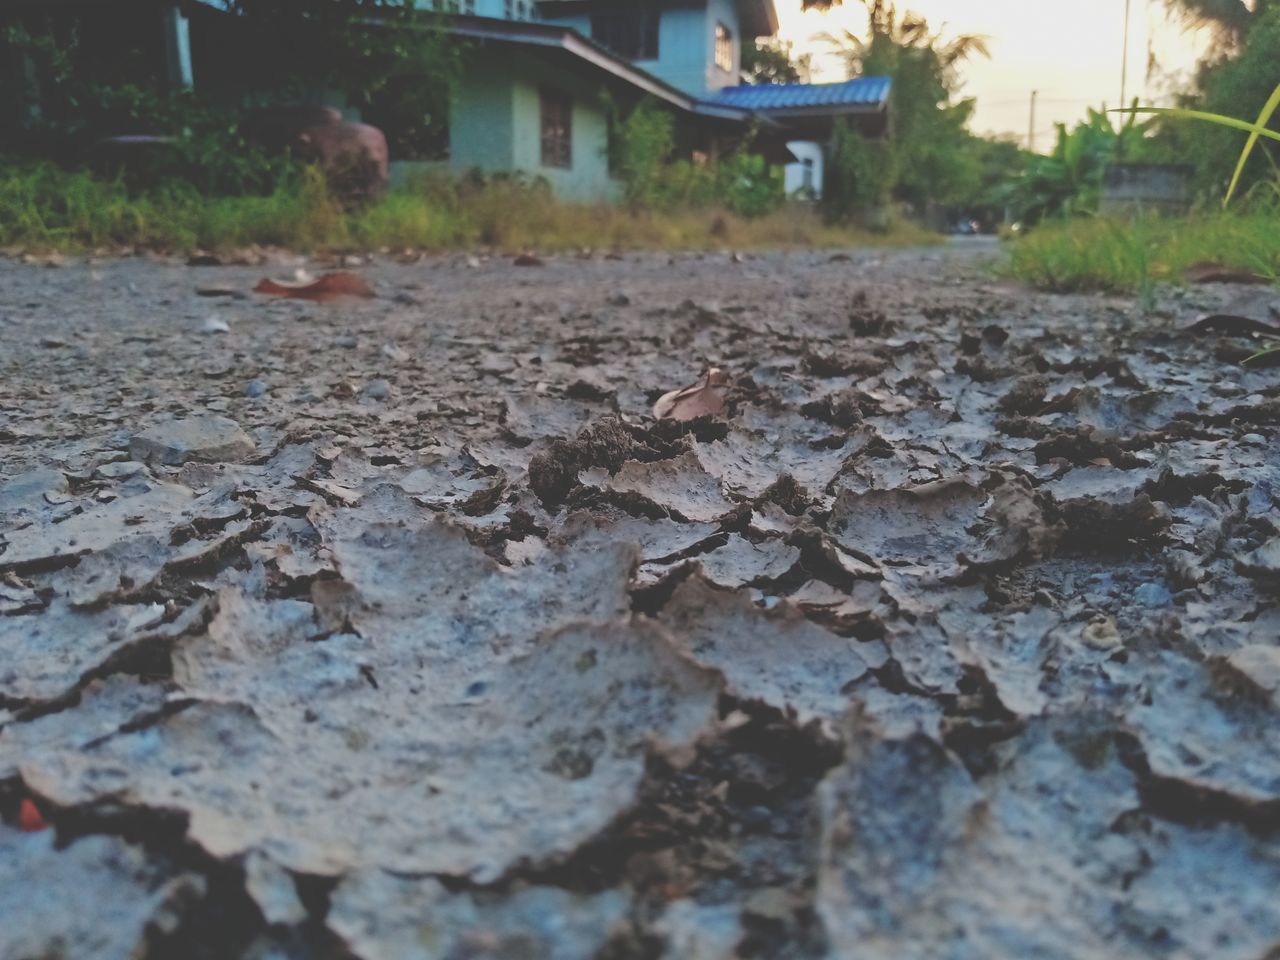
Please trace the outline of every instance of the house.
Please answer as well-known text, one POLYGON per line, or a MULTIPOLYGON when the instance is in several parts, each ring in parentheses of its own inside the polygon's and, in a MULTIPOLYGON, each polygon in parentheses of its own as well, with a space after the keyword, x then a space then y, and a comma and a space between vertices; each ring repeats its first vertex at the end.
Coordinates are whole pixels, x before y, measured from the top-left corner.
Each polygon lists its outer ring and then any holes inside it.
MULTIPOLYGON (((429 143, 402 143, 390 129, 393 167, 443 166, 454 171, 517 172, 547 180, 558 195, 581 201, 616 198, 621 187, 609 164, 611 117, 647 99, 672 113, 682 151, 712 158, 745 142, 774 162, 794 164, 800 182, 820 191, 822 148, 838 119, 851 118, 867 136, 881 136, 888 130, 889 81, 870 77, 837 84, 798 84, 752 87, 740 83, 741 42, 774 35, 779 25, 772 0, 421 0, 420 4, 448 14, 447 30, 465 45, 462 76, 448 112, 447 135, 429 143)), ((238 46, 228 38, 228 17, 200 0, 48 0, 101 12, 107 7, 128 8, 131 16, 113 18, 150 38, 153 66, 176 86, 215 83, 217 71, 243 71, 248 65, 226 53, 238 46)), ((0 0, 0 5, 22 5, 33 0, 0 0)))
POLYGON ((676 117, 679 142, 689 151, 713 157, 751 138, 751 147, 775 162, 805 166, 787 145, 794 141, 811 141, 796 148, 809 159, 814 195, 821 193, 821 151, 839 117, 853 118, 867 136, 886 134, 890 84, 883 78, 867 78, 841 83, 752 87, 741 84, 741 42, 774 35, 779 27, 773 0, 655 0, 623 4, 613 0, 546 0, 525 3, 490 0, 462 0, 450 30, 471 45, 451 120, 448 163, 453 170, 518 171, 546 178, 560 196, 592 201, 616 196, 620 187, 608 167, 610 107, 627 109, 645 97, 664 106, 676 117))

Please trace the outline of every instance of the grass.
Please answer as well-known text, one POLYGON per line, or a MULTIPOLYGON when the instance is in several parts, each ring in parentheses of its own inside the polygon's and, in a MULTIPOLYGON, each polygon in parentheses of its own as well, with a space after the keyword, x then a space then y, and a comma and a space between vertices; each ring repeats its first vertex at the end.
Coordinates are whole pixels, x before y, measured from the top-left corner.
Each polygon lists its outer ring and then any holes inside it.
POLYGON ((1157 281, 1180 280, 1188 266, 1198 262, 1210 262, 1276 279, 1280 278, 1280 210, 1263 206, 1250 212, 1223 211, 1182 218, 1158 218, 1127 220, 1090 218, 1043 226, 1012 243, 1009 273, 1040 288, 1056 292, 1097 291, 1145 295, 1157 281))
POLYGON ((392 192, 367 208, 349 213, 331 198, 319 173, 307 170, 266 196, 204 197, 186 184, 168 184, 143 192, 132 192, 122 183, 41 164, 0 168, 0 249, 71 252, 138 247, 165 251, 230 250, 257 245, 274 245, 300 250, 443 250, 485 247, 503 250, 674 249, 904 245, 936 242, 936 236, 905 224, 885 233, 870 233, 849 227, 826 225, 812 208, 790 204, 769 215, 748 220, 713 208, 661 213, 605 204, 576 204, 557 200, 544 189, 505 180, 480 184, 431 178, 392 192))
POLYGON ((1280 108, 1280 83, 1252 122, 1212 113, 1176 108, 1137 107, 1115 111, 1130 114, 1144 113, 1213 123, 1249 133, 1223 200, 1223 212, 1176 219, 1109 220, 1104 218, 1082 219, 1041 228, 1014 245, 1010 273, 1043 289, 1060 292, 1097 291, 1136 293, 1149 300, 1154 282, 1181 278, 1187 267, 1198 262, 1209 262, 1255 274, 1280 284, 1280 176, 1254 186, 1250 209, 1240 212, 1230 209, 1246 163, 1261 137, 1280 141, 1280 133, 1267 127, 1280 108))

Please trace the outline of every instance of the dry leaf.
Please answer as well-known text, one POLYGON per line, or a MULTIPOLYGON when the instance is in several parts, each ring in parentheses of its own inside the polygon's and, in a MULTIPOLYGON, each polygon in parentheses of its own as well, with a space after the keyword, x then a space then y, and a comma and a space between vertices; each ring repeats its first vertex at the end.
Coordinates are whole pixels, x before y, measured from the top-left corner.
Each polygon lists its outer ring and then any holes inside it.
POLYGON ((352 297, 359 298, 375 298, 376 294, 363 279, 354 273, 340 271, 325 274, 313 281, 302 283, 283 282, 264 277, 255 287, 254 292, 266 295, 323 302, 352 297))
POLYGON ((725 399, 721 388, 729 383, 728 375, 718 368, 711 368, 700 382, 663 395, 654 405, 653 414, 656 419, 670 419, 678 421, 687 421, 702 416, 722 417, 726 409, 725 399))
POLYGON ((545 262, 536 255, 529 253, 524 253, 517 256, 513 262, 515 266, 528 267, 538 267, 545 266, 545 262))
POLYGON ((1266 277, 1246 270, 1236 269, 1212 262, 1204 261, 1190 265, 1185 272, 1185 279, 1190 283, 1201 283, 1267 284, 1271 281, 1266 277))

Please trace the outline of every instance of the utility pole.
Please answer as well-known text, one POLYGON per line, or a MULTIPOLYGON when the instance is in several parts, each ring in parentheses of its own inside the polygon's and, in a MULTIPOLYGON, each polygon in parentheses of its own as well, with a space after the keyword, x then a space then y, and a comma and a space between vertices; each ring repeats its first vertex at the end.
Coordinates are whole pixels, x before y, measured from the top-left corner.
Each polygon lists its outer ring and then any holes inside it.
POLYGON ((1123 39, 1122 68, 1119 105, 1122 110, 1127 106, 1127 71, 1129 47, 1131 0, 1125 0, 1123 39))
POLYGON ((1029 152, 1034 152, 1035 148, 1036 103, 1038 95, 1038 90, 1032 90, 1030 97, 1030 113, 1027 142, 1028 144, 1027 148, 1029 152))

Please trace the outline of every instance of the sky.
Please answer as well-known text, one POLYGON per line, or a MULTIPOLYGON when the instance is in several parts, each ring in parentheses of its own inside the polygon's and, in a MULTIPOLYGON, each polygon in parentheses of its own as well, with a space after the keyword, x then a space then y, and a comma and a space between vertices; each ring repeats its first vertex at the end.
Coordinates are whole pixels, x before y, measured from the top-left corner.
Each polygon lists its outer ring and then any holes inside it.
MULTIPOLYGON (((977 97, 977 109, 972 126, 974 133, 1014 133, 1026 145, 1029 127, 1031 90, 1038 90, 1035 148, 1044 152, 1052 147, 1055 121, 1071 124, 1084 117, 1088 106, 1117 106, 1120 96, 1125 0, 898 0, 899 10, 909 9, 925 16, 933 29, 947 37, 965 33, 985 35, 992 58, 972 62, 962 67, 963 95, 977 97)), ((1141 96, 1145 104, 1166 104, 1172 83, 1187 76, 1208 41, 1203 34, 1190 33, 1168 17, 1162 0, 1132 0, 1129 45, 1128 97, 1141 96), (1148 77, 1149 51, 1154 54, 1160 69, 1148 77)), ((801 0, 776 0, 781 23, 780 37, 795 42, 796 52, 815 53, 814 83, 844 79, 842 64, 824 52, 830 48, 813 40, 814 33, 850 31, 864 35, 867 15, 858 0, 851 0, 827 13, 801 12, 801 0)))

